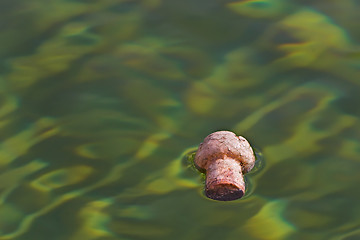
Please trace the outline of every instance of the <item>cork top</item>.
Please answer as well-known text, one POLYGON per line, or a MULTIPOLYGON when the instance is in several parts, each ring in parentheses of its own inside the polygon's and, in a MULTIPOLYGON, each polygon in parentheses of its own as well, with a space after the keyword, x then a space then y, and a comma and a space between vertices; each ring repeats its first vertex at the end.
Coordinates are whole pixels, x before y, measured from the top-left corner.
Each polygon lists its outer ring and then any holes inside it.
POLYGON ((243 174, 249 172, 253 167, 255 163, 255 156, 253 151, 248 141, 244 137, 240 136, 236 136, 233 132, 227 131, 219 131, 208 135, 200 145, 197 152, 194 160, 196 167, 203 171, 207 169, 210 164, 214 161, 218 159, 223 159, 226 157, 234 159, 238 161, 241 165, 243 174))

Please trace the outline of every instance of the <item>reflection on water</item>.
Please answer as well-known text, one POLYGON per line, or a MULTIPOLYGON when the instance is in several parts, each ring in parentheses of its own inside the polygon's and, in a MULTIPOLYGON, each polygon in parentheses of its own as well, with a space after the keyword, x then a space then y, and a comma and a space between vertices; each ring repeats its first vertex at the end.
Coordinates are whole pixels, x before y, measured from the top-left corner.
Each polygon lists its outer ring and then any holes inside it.
POLYGON ((45 239, 95 240, 136 239, 327 239, 360 239, 359 175, 360 129, 358 125, 360 64, 359 57, 359 2, 355 0, 306 2, 277 0, 226 1, 124 0, 84 1, 74 0, 3 0, 0 4, 0 57, 0 180, 0 239, 34 240, 45 239), (251 191, 244 199, 225 203, 210 200, 203 196, 201 175, 184 164, 184 154, 194 150, 206 135, 217 130, 230 130, 244 136, 262 151, 266 164, 262 170, 248 176, 251 191))

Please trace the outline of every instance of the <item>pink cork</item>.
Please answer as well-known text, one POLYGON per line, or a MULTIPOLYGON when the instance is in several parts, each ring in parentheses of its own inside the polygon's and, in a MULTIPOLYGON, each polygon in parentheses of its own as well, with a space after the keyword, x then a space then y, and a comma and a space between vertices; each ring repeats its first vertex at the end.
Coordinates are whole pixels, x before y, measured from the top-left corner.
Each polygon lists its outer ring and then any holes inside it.
POLYGON ((200 145, 194 159, 195 165, 200 171, 206 171, 206 183, 205 192, 206 196, 215 200, 228 201, 241 198, 245 192, 245 183, 242 175, 247 173, 254 167, 255 161, 255 155, 248 141, 244 138, 228 131, 219 131, 208 135, 200 145))

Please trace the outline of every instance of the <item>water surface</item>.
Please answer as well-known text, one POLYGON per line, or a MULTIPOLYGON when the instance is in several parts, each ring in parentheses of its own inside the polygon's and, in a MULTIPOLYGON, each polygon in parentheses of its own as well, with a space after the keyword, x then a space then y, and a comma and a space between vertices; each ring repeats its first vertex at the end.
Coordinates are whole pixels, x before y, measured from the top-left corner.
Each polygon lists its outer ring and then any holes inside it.
POLYGON ((360 174, 360 128, 359 123, 360 57, 359 0, 303 1, 265 0, 234 1, 218 0, 201 1, 151 0, 134 1, 118 0, 91 1, 81 0, 2 0, 0 4, 0 213, 0 239, 33 240, 51 239, 58 240, 211 239, 279 240, 283 239, 346 240, 360 239, 360 174), (261 151, 265 163, 263 168, 247 177, 249 191, 244 199, 231 202, 219 202, 204 198, 202 177, 184 160, 208 134, 217 130, 229 130, 246 137, 252 145, 261 151))

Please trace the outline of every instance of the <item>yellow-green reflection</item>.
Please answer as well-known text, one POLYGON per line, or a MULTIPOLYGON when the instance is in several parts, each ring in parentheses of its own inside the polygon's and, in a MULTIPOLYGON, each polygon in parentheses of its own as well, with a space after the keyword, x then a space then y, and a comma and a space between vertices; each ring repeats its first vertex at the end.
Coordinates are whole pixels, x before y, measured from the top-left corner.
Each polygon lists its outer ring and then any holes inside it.
POLYGON ((261 209, 256 215, 249 219, 249 220, 243 228, 256 238, 261 239, 271 240, 280 239, 284 239, 294 231, 295 231, 294 226, 288 223, 283 219, 282 214, 286 207, 286 203, 279 201, 280 202, 273 201, 275 202, 270 202, 265 205, 261 209))
POLYGON ((49 191, 55 189, 69 185, 78 183, 82 181, 91 174, 92 171, 91 167, 85 166, 75 166, 70 168, 64 169, 59 169, 41 176, 40 178, 35 180, 32 184, 35 188, 41 189, 45 191, 49 191))

